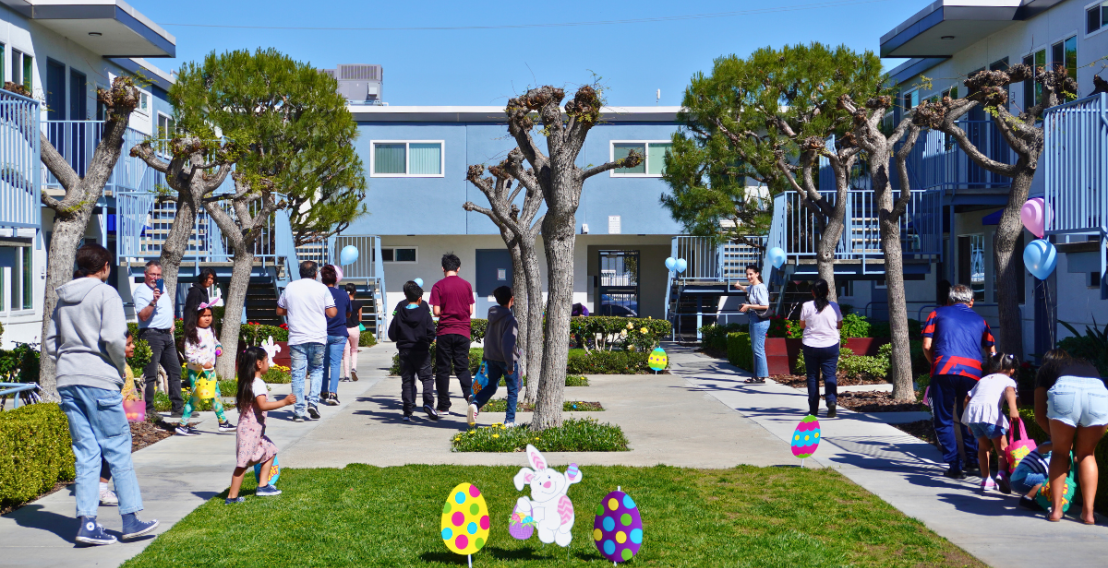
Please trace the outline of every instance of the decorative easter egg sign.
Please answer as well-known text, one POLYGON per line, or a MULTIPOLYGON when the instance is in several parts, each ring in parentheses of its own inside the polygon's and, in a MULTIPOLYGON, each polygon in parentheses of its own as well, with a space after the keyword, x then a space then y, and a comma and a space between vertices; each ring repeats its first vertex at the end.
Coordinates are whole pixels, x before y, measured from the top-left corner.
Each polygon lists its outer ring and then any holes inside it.
POLYGON ((656 372, 659 372, 666 369, 668 365, 668 357, 666 353, 662 348, 658 347, 651 352, 648 358, 648 367, 656 372))
POLYGON ((476 553, 486 544, 489 536, 490 520, 486 503, 479 489, 470 483, 461 483, 451 491, 444 505, 441 524, 441 537, 448 548, 456 554, 469 555, 476 553))
POLYGON ((636 504, 632 498, 621 491, 617 490, 606 495, 597 507, 592 536, 599 552, 608 560, 616 563, 629 561, 640 549, 643 538, 643 527, 640 514, 636 504))
POLYGON ((817 448, 820 440, 820 426, 816 417, 812 415, 806 415, 801 421, 794 432, 791 441, 791 449, 793 454, 798 458, 804 459, 813 455, 817 448))
MULTIPOLYGON (((269 485, 274 487, 280 476, 280 468, 276 455, 270 469, 269 485)), ((256 479, 260 484, 260 474, 262 465, 260 464, 255 464, 254 469, 256 479)))

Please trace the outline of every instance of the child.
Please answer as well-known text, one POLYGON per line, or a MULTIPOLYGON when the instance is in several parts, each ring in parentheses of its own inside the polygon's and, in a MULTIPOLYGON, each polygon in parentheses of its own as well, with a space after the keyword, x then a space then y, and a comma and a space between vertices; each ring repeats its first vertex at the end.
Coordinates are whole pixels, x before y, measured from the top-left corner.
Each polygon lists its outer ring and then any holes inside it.
MULTIPOLYGON (((118 506, 118 496, 107 486, 111 479, 110 468, 106 459, 102 457, 102 462, 99 486, 99 497, 101 506, 118 506)), ((122 389, 122 396, 124 401, 140 400, 135 387, 135 378, 132 370, 128 364, 125 368, 124 383, 122 389)), ((133 335, 129 330, 124 333, 127 340, 125 351, 125 355, 128 359, 134 356, 135 346, 133 335)))
POLYGON ((518 324, 511 310, 514 304, 513 290, 505 285, 494 290, 493 294, 498 304, 489 308, 484 357, 488 367, 488 385, 471 397, 470 403, 467 413, 467 421, 470 426, 474 426, 480 409, 495 395, 501 377, 504 376, 508 391, 505 426, 510 427, 515 426, 515 417, 520 378, 518 370, 520 355, 517 342, 518 324))
POLYGON ((1011 483, 1021 494, 1019 506, 1026 509, 1037 512, 1041 512, 1045 509, 1037 502, 1035 498, 1042 485, 1049 480, 1049 467, 1052 454, 1052 443, 1048 441, 1039 445, 1021 460, 1011 475, 1011 483))
POLYGON ((439 415, 434 406, 434 384, 431 371, 430 345, 436 336, 436 327, 427 304, 422 302, 423 289, 413 281, 407 281, 403 288, 407 300, 398 304, 388 330, 388 338, 395 342, 399 351, 399 360, 402 382, 403 421, 410 422, 415 407, 416 391, 415 379, 418 374, 423 390, 423 410, 431 420, 439 420, 439 415))
MULTIPOLYGON (((191 314, 185 324, 185 336, 184 340, 189 382, 193 393, 184 406, 181 422, 176 429, 177 434, 187 436, 199 434, 199 430, 189 425, 188 422, 194 409, 201 403, 197 391, 197 382, 201 379, 216 380, 214 365, 217 355, 221 354, 221 346, 211 327, 213 316, 209 304, 201 303, 196 314, 191 314)), ((211 403, 219 422, 219 431, 228 431, 235 430, 235 426, 226 419, 221 401, 218 380, 215 384, 215 395, 211 403)))
POLYGON ((239 493, 246 471, 253 465, 261 463, 258 484, 255 494, 259 496, 278 496, 282 492, 269 484, 270 470, 277 453, 277 447, 265 434, 266 421, 268 411, 292 405, 297 401, 295 394, 291 394, 280 401, 269 401, 267 384, 261 379, 269 369, 268 355, 262 348, 255 346, 244 350, 238 369, 238 385, 236 403, 240 413, 236 436, 237 460, 226 504, 243 503, 244 499, 239 493))
POLYGON ((1012 420, 1017 420, 1019 416, 1016 404, 1016 383, 1011 377, 1019 369, 1019 361, 1011 354, 996 353, 989 357, 986 370, 989 374, 981 378, 967 396, 962 422, 967 425, 979 442, 978 461, 981 469, 982 491, 991 491, 999 486, 1002 493, 1011 494, 1011 488, 1007 473, 1007 465, 1005 455, 1008 420, 1000 413, 1000 408, 1002 397, 1007 400, 1009 412, 1012 420), (989 445, 990 439, 998 454, 998 473, 996 483, 990 475, 989 464, 989 445))

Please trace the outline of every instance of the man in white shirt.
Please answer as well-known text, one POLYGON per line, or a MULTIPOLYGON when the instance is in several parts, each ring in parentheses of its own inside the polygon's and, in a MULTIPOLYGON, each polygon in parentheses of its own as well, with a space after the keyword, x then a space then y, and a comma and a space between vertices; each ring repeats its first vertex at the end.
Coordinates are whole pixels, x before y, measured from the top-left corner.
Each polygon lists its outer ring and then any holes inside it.
POLYGON ((159 260, 151 260, 146 264, 144 274, 144 283, 136 288, 132 294, 138 321, 138 339, 146 340, 152 352, 152 356, 144 371, 146 412, 148 416, 157 416, 154 404, 154 398, 159 365, 164 368, 168 376, 168 395, 172 403, 171 417, 178 418, 183 415, 183 400, 181 396, 181 365, 174 339, 174 311, 172 294, 158 289, 157 283, 162 277, 162 268, 159 260))
POLYGON ((286 316, 289 330, 288 342, 291 360, 292 388, 297 400, 294 406, 294 421, 300 422, 319 418, 318 405, 323 375, 324 351, 327 338, 327 317, 336 317, 337 309, 333 297, 327 287, 317 280, 317 263, 310 261, 299 264, 300 279, 289 284, 278 301, 277 316, 286 316), (305 398, 304 383, 306 376, 310 377, 309 393, 305 398))

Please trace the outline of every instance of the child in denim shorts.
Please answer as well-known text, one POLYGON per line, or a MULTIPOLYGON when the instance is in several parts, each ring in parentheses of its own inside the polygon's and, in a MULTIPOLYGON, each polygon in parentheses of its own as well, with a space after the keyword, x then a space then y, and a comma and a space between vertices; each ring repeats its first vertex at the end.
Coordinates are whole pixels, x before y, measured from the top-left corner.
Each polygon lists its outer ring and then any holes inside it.
POLYGON ((998 487, 1005 494, 1011 494, 1011 486, 1007 474, 1008 467, 1005 457, 1006 441, 1005 437, 1009 426, 1008 420, 1001 412, 1001 399, 1007 399, 1009 416, 1016 421, 1019 417, 1016 401, 1016 384, 1012 377, 1019 367, 1019 362, 1014 355, 998 353, 990 356, 986 367, 987 375, 981 378, 967 396, 962 422, 967 425, 978 441, 978 458, 981 470, 982 484, 982 491, 992 491, 998 487), (997 481, 992 480, 989 469, 990 440, 992 447, 996 449, 998 458, 997 481))

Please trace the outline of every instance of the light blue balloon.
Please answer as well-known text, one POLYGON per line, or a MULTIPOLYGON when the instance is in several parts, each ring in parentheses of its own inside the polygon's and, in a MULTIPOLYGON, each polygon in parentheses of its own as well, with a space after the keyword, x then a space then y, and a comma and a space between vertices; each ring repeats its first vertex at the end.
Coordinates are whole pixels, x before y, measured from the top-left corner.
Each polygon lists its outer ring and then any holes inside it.
POLYGON ((1041 239, 1030 242, 1025 248, 1023 257, 1025 265, 1030 273, 1040 280, 1044 280, 1049 277, 1056 267, 1057 259, 1057 253, 1055 247, 1048 241, 1041 239))
POLYGON ((687 267, 687 263, 685 259, 677 259, 675 268, 678 273, 683 273, 687 267))
POLYGON ((359 250, 353 245, 348 245, 342 249, 340 253, 340 265, 347 265, 355 263, 359 257, 359 250))
POLYGON ((772 247, 767 253, 768 258, 773 266, 776 268, 781 268, 786 260, 786 253, 781 247, 772 247))
POLYGON ((413 280, 416 284, 416 285, 422 288, 423 286, 423 279, 421 278, 416 278, 413 280))
POLYGON ((676 259, 672 257, 668 257, 665 261, 665 265, 668 270, 673 271, 677 263, 676 259))

